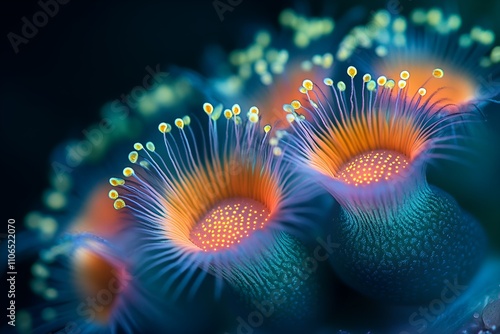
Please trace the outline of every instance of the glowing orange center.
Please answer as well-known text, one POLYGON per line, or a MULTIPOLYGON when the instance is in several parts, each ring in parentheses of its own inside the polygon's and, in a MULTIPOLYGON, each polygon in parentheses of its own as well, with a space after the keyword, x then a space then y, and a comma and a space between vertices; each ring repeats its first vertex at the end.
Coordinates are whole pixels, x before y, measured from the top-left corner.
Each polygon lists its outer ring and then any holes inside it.
POLYGON ((236 243, 249 236, 254 230, 263 228, 268 220, 270 213, 266 206, 259 202, 248 198, 231 198, 220 202, 203 218, 198 223, 193 229, 190 234, 190 238, 193 243, 201 249, 205 251, 216 251, 223 248, 227 248, 236 243))
POLYGON ((122 278, 111 263, 98 254, 86 249, 82 249, 77 252, 75 266, 75 272, 76 284, 80 292, 82 299, 86 300, 88 297, 95 298, 97 307, 96 305, 95 319, 101 323, 106 323, 109 319, 115 303, 118 292, 122 286, 122 278))
POLYGON ((356 156, 355 158, 345 164, 340 170, 337 177, 348 184, 361 185, 367 185, 372 183, 391 180, 396 175, 403 169, 407 167, 409 163, 406 157, 402 154, 392 151, 373 151, 356 156))

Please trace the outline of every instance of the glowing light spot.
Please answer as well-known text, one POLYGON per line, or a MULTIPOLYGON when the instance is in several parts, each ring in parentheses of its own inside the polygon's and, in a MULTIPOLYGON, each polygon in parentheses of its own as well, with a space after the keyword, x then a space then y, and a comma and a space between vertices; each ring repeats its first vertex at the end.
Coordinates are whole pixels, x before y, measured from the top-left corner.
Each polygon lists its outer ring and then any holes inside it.
POLYGON ((184 122, 181 118, 177 118, 174 123, 175 123, 175 124, 179 129, 183 129, 184 127, 184 122))
POLYGON ((109 292, 105 295, 110 299, 106 299, 106 303, 98 303, 100 311, 95 313, 95 320, 101 323, 107 323, 115 306, 119 291, 125 288, 126 277, 124 275, 124 270, 114 265, 100 254, 85 248, 81 248, 76 251, 74 261, 74 276, 76 280, 76 285, 80 293, 82 299, 92 296, 101 295, 103 290, 109 292), (111 291, 110 287, 114 288, 111 291))
POLYGON ((352 66, 349 66, 347 70, 347 74, 352 78, 356 77, 357 71, 356 67, 352 66))
POLYGON ((330 78, 325 78, 323 81, 325 85, 329 86, 333 86, 334 83, 332 79, 330 78))
POLYGON ((211 115, 213 113, 214 109, 212 104, 208 103, 204 103, 203 106, 203 110, 209 115, 211 115))
POLYGON ((404 72, 403 70, 400 74, 400 78, 403 80, 408 80, 410 76, 410 73, 409 72, 404 70, 404 72))
POLYGON ((159 131, 162 133, 169 133, 171 130, 171 125, 166 123, 160 123, 158 127, 159 131))
POLYGON ((256 106, 252 106, 249 110, 250 113, 253 114, 257 115, 259 114, 259 110, 256 106))
POLYGON ((303 81, 302 85, 307 91, 311 91, 312 90, 314 86, 311 80, 306 79, 306 80, 303 81))
POLYGON ((442 78, 444 75, 444 71, 442 69, 436 68, 438 69, 434 69, 432 73, 435 78, 442 78))
POLYGON ((109 191, 108 196, 111 199, 115 200, 117 199, 119 195, 117 191, 113 189, 109 191))
POLYGON ((123 179, 117 178, 110 178, 110 180, 109 181, 112 186, 117 186, 125 184, 125 181, 123 179))
POLYGON ((259 119, 258 115, 254 113, 249 113, 248 118, 251 123, 257 123, 259 119))
POLYGON ((237 104, 235 104, 233 105, 231 110, 233 114, 237 116, 240 115, 241 111, 241 109, 239 105, 237 104))
POLYGON ((126 207, 126 205, 123 199, 116 199, 114 202, 114 208, 117 210, 124 209, 122 208, 126 207))
POLYGON ((197 246, 204 251, 216 251, 222 249, 228 248, 251 235, 252 231, 264 228, 270 216, 270 212, 268 208, 259 202, 249 198, 230 198, 222 201, 215 205, 197 224, 190 233, 190 240, 197 246))
POLYGON ((297 110, 300 109, 301 105, 301 103, 297 100, 295 100, 291 102, 291 107, 292 105, 293 109, 297 110))
POLYGON ((409 162, 406 156, 398 152, 378 150, 362 154, 357 156, 342 166, 336 177, 348 184, 352 184, 356 186, 365 185, 378 182, 382 179, 389 181, 394 177, 393 171, 396 174, 408 167, 409 162))
POLYGON ((387 80, 388 79, 384 76, 380 76, 377 80, 377 84, 380 86, 384 86, 386 84, 387 80))
POLYGON ((130 162, 132 163, 136 163, 138 158, 138 153, 135 151, 131 151, 133 152, 130 152, 128 157, 130 162))
POLYGON ((130 176, 134 175, 134 171, 132 168, 128 167, 125 167, 123 171, 123 175, 126 177, 130 177, 130 176))

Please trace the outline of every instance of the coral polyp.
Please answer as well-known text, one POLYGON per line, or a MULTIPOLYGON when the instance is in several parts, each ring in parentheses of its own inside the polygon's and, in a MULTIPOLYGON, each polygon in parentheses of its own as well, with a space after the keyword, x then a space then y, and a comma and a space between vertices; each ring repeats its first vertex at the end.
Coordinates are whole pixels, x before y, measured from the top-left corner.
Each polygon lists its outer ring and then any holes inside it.
MULTIPOLYGON (((418 9, 430 2, 387 1, 378 9, 376 2, 294 1, 292 10, 275 3, 216 0, 201 7, 185 2, 174 4, 127 2, 124 6, 106 5, 76 13, 93 15, 95 23, 112 23, 112 29, 97 29, 109 37, 121 31, 116 38, 94 43, 133 60, 122 70, 123 61, 113 56, 98 66, 77 52, 76 63, 92 71, 56 71, 67 52, 89 50, 56 40, 53 49, 63 52, 42 63, 38 58, 28 65, 46 64, 23 80, 15 72, 9 80, 14 88, 59 77, 55 92, 63 92, 62 100, 46 98, 47 89, 32 95, 54 106, 92 106, 113 93, 115 98, 103 106, 94 123, 80 128, 54 121, 60 131, 73 136, 57 145, 49 158, 50 179, 39 202, 20 225, 16 214, 10 212, 4 250, 10 302, 4 332, 35 333, 402 333, 495 333, 500 331, 500 257, 493 252, 500 246, 499 140, 500 52, 496 22, 483 16, 484 10, 498 12, 500 1, 488 0, 480 6, 469 1, 445 4, 445 8, 418 9), (165 56, 179 61, 171 66, 147 65, 140 81, 133 68, 165 56), (102 90, 115 75, 120 84, 115 89, 131 91, 102 90), (87 72, 100 81, 72 80, 87 72), (164 12, 174 13, 174 19, 163 20, 164 12), (464 16, 448 11, 449 7, 460 9, 464 16), (123 42, 133 31, 139 38, 123 42), (84 84, 66 88, 65 81, 84 84), (165 40, 155 44, 156 35, 165 40)), ((12 207, 24 206, 40 171, 18 161, 40 161, 33 138, 54 139, 45 125, 28 132, 30 124, 58 114, 42 112, 21 123, 22 149, 9 147, 6 163, 21 168, 11 182, 22 198, 12 207)), ((46 16, 56 15, 55 0, 39 1, 40 11, 22 16, 22 39, 27 41, 46 16)), ((6 118, 23 120, 17 108, 26 93, 12 95, 6 118)), ((74 28, 50 34, 64 38, 83 31, 74 28)), ((49 34, 29 47, 35 51, 49 34)))
MULTIPOLYGON (((288 289, 289 282, 280 279, 274 263, 289 262, 299 268, 306 254, 305 246, 286 231, 306 225, 310 220, 301 218, 301 213, 308 208, 304 203, 317 193, 311 187, 295 176, 293 167, 290 163, 284 162, 281 150, 267 144, 271 125, 260 126, 260 109, 251 106, 244 120, 240 117, 241 109, 238 104, 227 110, 205 103, 204 109, 209 121, 209 134, 200 147, 196 145, 197 139, 188 116, 176 120, 174 126, 163 122, 158 127, 163 136, 166 151, 160 154, 150 141, 145 145, 137 143, 128 158, 138 167, 124 169, 125 179, 113 178, 109 182, 118 187, 110 192, 115 208, 131 210, 141 225, 140 229, 147 239, 154 241, 144 245, 144 250, 153 252, 151 266, 156 268, 167 277, 163 287, 177 296, 185 289, 194 294, 207 272, 216 275, 218 283, 223 279, 237 289, 249 303, 255 300, 268 300, 272 291, 287 291, 286 297, 291 302, 285 307, 281 306, 281 314, 301 318, 307 313, 302 306, 313 301, 312 278, 308 281, 301 280, 297 289, 288 289), (175 128, 179 136, 172 134, 175 128)), ((290 269, 284 271, 293 277, 299 274, 290 269)))
MULTIPOLYGON (((327 99, 326 94, 309 80, 305 80, 301 91, 307 95, 307 107, 296 101, 284 107, 295 133, 280 143, 292 152, 290 159, 296 161, 341 203, 341 212, 332 229, 333 238, 340 246, 333 251, 332 262, 336 271, 345 282, 364 294, 377 298, 407 303, 422 301, 439 295, 444 281, 457 277, 464 282, 468 281, 476 271, 484 252, 486 243, 484 233, 478 223, 463 212, 452 197, 427 183, 424 168, 435 159, 445 155, 440 149, 454 148, 449 144, 450 136, 443 135, 445 129, 461 119, 457 114, 438 115, 435 104, 430 104, 425 87, 420 87, 416 96, 408 97, 406 90, 411 83, 403 79, 396 84, 381 76, 374 82, 369 74, 364 75, 360 95, 355 91, 357 68, 350 66, 347 72, 351 79, 351 91, 346 94, 347 85, 340 80, 334 89, 333 79, 324 79, 325 87, 331 88, 332 100, 327 99), (313 125, 302 118, 301 109, 316 119, 313 125)), ((436 68, 433 72, 443 75, 442 70, 436 68)))
POLYGON ((38 333, 56 332, 67 333, 111 333, 117 331, 131 333, 145 327, 147 318, 152 323, 156 323, 155 319, 159 314, 154 307, 162 303, 155 304, 154 298, 143 290, 133 276, 132 268, 121 253, 105 240, 86 233, 66 237, 51 248, 44 251, 43 257, 34 265, 32 270, 35 275, 35 279, 32 283, 33 290, 47 301, 43 306, 36 306, 33 310, 35 322, 33 332, 38 333))

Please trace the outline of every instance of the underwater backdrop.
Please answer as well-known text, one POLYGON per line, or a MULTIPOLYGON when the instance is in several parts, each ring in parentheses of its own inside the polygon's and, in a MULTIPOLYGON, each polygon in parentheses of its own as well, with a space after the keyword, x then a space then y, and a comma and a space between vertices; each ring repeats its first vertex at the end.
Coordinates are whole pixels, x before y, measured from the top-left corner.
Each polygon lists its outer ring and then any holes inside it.
POLYGON ((244 0, 177 1, 111 1, 95 3, 64 0, 5 2, 2 10, 1 133, 4 144, 4 221, 0 236, 3 305, 2 333, 484 333, 500 333, 500 10, 500 2, 401 0, 377 1, 286 1, 260 2, 244 0))

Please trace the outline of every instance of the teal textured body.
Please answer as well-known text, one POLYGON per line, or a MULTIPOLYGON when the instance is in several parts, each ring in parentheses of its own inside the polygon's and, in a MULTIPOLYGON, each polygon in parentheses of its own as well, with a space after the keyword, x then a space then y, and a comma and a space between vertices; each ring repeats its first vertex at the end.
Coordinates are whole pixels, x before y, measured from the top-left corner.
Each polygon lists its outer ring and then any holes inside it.
POLYGON ((335 270, 345 282, 360 292, 371 297, 402 303, 415 303, 441 297, 439 296, 448 283, 456 280, 461 284, 467 284, 480 265, 484 256, 487 243, 485 235, 479 223, 471 217, 464 213, 452 197, 437 188, 425 186, 406 194, 399 204, 392 203, 394 207, 379 208, 373 211, 340 209, 339 221, 335 223, 333 238, 340 246, 334 250, 332 260, 335 270))

